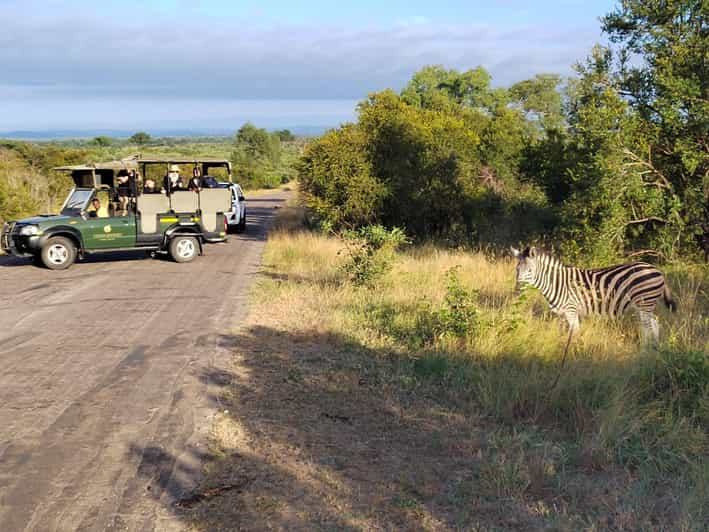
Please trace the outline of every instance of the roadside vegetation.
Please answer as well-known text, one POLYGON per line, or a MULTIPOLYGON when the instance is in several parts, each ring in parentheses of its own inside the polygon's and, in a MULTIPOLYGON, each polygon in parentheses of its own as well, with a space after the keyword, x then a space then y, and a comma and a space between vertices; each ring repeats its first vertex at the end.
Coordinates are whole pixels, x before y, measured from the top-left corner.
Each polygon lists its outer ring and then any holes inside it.
POLYGON ((358 105, 358 121, 332 131, 308 145, 299 174, 308 205, 317 220, 337 228, 377 223, 400 227, 419 241, 433 238, 450 244, 505 248, 508 244, 532 240, 552 246, 576 262, 593 263, 631 256, 659 259, 696 259, 709 254, 709 71, 706 64, 709 42, 706 29, 709 17, 705 1, 687 0, 673 3, 629 0, 601 20, 610 46, 597 46, 575 66, 577 75, 567 80, 545 72, 507 87, 493 86, 490 74, 482 67, 461 71, 433 65, 419 70, 399 93, 389 90, 373 93, 358 105))
POLYGON ((200 527, 331 529, 702 530, 709 518, 709 368, 706 357, 709 347, 709 275, 703 266, 677 265, 666 269, 682 310, 678 314, 661 313, 663 343, 656 349, 640 350, 635 320, 616 323, 587 319, 562 366, 566 332, 538 293, 515 294, 513 259, 431 245, 407 246, 398 234, 376 227, 362 233, 337 236, 307 229, 304 210, 295 203, 283 209, 265 250, 263 274, 252 295, 251 314, 245 326, 228 337, 237 359, 220 399, 224 409, 215 425, 213 447, 218 459, 210 465, 206 486, 239 485, 239 490, 224 493, 190 509, 188 516, 200 527))

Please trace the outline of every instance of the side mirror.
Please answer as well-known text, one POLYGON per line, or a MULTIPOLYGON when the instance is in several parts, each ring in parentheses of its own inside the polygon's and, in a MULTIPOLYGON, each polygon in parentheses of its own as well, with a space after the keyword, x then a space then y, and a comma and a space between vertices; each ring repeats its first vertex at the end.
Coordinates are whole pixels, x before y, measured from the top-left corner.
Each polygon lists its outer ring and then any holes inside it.
POLYGON ((244 196, 240 196, 238 197, 239 201, 245 201, 245 197, 244 196))

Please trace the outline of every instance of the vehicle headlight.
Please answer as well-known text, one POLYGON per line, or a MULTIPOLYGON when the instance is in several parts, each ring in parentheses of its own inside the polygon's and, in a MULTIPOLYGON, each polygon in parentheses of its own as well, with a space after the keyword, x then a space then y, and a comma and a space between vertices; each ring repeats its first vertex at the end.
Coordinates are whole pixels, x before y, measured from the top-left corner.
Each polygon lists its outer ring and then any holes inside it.
POLYGON ((26 225, 21 227, 20 226, 18 233, 22 236, 31 236, 39 234, 39 230, 38 226, 34 225, 26 225))

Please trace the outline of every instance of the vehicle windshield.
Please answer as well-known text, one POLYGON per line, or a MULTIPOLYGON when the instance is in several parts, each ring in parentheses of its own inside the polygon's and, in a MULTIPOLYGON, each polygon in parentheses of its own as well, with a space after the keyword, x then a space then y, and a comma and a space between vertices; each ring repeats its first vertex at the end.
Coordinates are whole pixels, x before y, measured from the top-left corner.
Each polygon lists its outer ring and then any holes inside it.
POLYGON ((75 216, 80 214, 85 209, 86 205, 93 194, 93 190, 74 190, 66 201, 61 213, 64 215, 75 216))

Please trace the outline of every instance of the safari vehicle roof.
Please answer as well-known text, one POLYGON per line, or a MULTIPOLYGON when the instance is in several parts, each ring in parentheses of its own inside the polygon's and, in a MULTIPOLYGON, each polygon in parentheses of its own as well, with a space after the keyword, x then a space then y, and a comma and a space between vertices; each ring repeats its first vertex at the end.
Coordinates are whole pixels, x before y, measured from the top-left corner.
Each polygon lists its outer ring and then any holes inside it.
POLYGON ((230 161, 226 159, 210 158, 189 158, 185 157, 167 158, 153 158, 131 157, 125 159, 78 165, 70 165, 55 167, 54 170, 61 171, 80 171, 105 170, 138 169, 139 165, 146 164, 206 164, 210 166, 223 165, 227 167, 231 165, 230 161))
POLYGON ((226 166, 231 165, 230 161, 226 159, 210 158, 191 158, 180 157, 176 158, 139 158, 135 160, 136 164, 158 164, 162 163, 167 164, 200 164, 205 163, 209 165, 213 165, 222 164, 226 166))
POLYGON ((81 171, 104 170, 138 169, 138 159, 125 159, 123 160, 116 160, 112 161, 87 164, 61 166, 52 168, 53 170, 60 171, 81 171))

